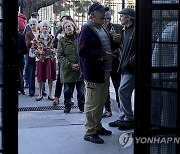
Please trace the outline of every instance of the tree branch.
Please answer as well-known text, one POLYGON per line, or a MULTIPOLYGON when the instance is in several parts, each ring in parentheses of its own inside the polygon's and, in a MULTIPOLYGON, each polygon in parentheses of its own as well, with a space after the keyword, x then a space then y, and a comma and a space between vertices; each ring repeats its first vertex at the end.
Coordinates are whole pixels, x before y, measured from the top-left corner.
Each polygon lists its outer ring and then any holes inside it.
POLYGON ((62 1, 64 0, 33 0, 33 2, 35 5, 37 10, 41 9, 40 8, 49 6, 57 2, 62 1))

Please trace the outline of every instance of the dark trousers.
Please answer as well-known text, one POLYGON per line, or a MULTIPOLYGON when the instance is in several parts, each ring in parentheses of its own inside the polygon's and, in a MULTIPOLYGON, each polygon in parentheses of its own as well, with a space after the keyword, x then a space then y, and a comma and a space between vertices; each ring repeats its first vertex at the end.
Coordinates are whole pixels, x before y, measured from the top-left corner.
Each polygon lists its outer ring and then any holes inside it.
POLYGON ((35 76, 36 64, 34 63, 30 63, 28 64, 29 68, 29 94, 34 95, 35 93, 35 76))
MULTIPOLYGON (((118 103, 118 107, 120 103, 119 99, 119 95, 118 90, 120 86, 121 76, 120 72, 117 72, 119 63, 119 60, 117 59, 113 59, 112 68, 111 74, 110 75, 114 89, 115 89, 116 97, 116 102, 118 103)), ((111 108, 110 103, 111 105, 110 96, 110 90, 108 93, 108 98, 105 104, 105 109, 109 112, 111 112, 111 108)))
POLYGON ((71 106, 71 98, 72 98, 75 87, 76 85, 77 94, 78 106, 80 109, 84 108, 85 96, 85 88, 84 81, 80 81, 78 82, 64 83, 64 100, 65 108, 70 108, 71 106))
POLYGON ((17 79, 18 87, 18 91, 23 92, 24 92, 24 86, 23 73, 23 69, 25 68, 19 67, 18 70, 18 81, 17 79))
POLYGON ((62 90, 62 85, 63 85, 60 81, 60 71, 58 71, 58 74, 56 82, 55 93, 55 97, 60 98, 62 90))

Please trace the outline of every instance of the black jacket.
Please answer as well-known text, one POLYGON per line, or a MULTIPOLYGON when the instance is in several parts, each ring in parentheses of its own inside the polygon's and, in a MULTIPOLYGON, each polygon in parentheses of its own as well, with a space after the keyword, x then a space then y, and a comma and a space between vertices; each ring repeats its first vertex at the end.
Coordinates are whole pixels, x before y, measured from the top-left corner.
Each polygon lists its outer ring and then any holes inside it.
POLYGON ((133 24, 131 25, 127 28, 124 31, 123 36, 122 55, 120 64, 119 68, 120 68, 122 74, 134 74, 135 58, 135 25, 133 24))

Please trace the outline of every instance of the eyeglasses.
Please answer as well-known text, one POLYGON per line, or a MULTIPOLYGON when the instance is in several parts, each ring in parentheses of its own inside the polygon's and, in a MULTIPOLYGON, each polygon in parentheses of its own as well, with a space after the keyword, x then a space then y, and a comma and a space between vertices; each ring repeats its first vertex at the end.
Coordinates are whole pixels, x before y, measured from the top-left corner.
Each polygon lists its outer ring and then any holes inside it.
POLYGON ((125 15, 124 14, 120 14, 120 17, 124 17, 125 15))

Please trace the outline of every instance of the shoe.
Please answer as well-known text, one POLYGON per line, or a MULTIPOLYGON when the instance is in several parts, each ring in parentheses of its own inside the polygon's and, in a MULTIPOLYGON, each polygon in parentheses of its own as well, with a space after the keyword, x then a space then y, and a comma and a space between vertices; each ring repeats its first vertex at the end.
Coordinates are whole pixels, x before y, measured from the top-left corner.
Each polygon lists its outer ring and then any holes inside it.
POLYGON ((29 84, 27 83, 25 83, 24 88, 28 88, 29 86, 29 84))
POLYGON ((51 96, 48 96, 48 100, 54 101, 53 100, 55 99, 50 97, 51 96))
POLYGON ((74 104, 73 100, 72 102, 71 100, 70 105, 73 106, 74 104))
POLYGON ((123 121, 121 120, 117 120, 113 122, 108 123, 110 124, 107 124, 111 127, 119 127, 120 125, 123 121))
POLYGON ((64 111, 64 113, 70 113, 71 109, 72 108, 65 108, 64 111))
POLYGON ((48 95, 44 92, 42 92, 42 95, 45 97, 48 95))
POLYGON ((97 134, 91 134, 89 135, 85 135, 84 138, 85 141, 89 141, 93 143, 101 144, 104 143, 104 140, 100 138, 97 134))
POLYGON ((55 106, 59 104, 59 98, 55 97, 53 101, 53 105, 55 106))
POLYGON ((112 112, 110 112, 106 110, 105 111, 102 115, 102 118, 107 117, 111 117, 112 116, 112 112))
POLYGON ((38 101, 42 100, 43 96, 39 97, 39 95, 36 99, 36 101, 38 101))
POLYGON ((35 95, 33 94, 29 94, 30 97, 33 97, 35 95))
POLYGON ((25 95, 25 91, 23 90, 22 90, 19 92, 23 95, 25 95))
POLYGON ((79 107, 79 110, 82 114, 84 111, 84 105, 83 107, 79 107))
POLYGON ((118 108, 120 109, 120 103, 117 103, 118 108))
POLYGON ((97 134, 100 135, 111 135, 113 133, 109 130, 106 130, 103 126, 101 129, 97 130, 97 134))
POLYGON ((119 125, 118 129, 121 130, 129 130, 134 128, 133 125, 133 121, 124 121, 119 125))

